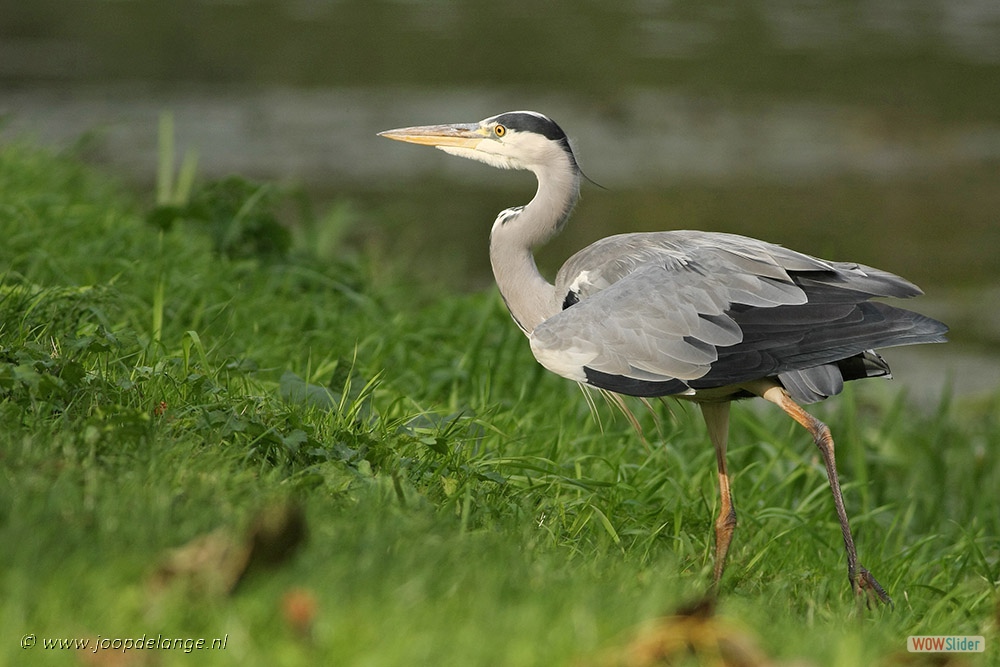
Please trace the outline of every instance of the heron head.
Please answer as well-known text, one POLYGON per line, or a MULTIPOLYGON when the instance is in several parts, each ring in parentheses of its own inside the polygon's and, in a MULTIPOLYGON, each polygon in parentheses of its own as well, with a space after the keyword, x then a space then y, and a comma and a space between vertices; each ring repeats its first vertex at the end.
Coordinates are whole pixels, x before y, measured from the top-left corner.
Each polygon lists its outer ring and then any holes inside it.
POLYGON ((490 117, 476 123, 408 127, 380 132, 379 136, 400 141, 432 146, 451 154, 476 160, 499 168, 538 171, 547 167, 568 165, 572 170, 579 170, 565 133, 554 121, 540 113, 529 111, 513 111, 490 117))

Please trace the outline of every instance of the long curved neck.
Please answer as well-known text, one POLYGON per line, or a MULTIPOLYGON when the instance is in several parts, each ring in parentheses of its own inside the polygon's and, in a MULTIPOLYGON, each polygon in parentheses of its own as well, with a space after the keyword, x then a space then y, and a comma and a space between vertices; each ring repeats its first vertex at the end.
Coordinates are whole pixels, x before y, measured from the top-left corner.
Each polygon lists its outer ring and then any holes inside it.
POLYGON ((506 210, 499 215, 493 226, 490 239, 490 258, 497 285, 512 316, 523 331, 528 334, 541 322, 558 312, 559 306, 554 287, 539 273, 531 250, 548 241, 559 232, 570 214, 579 196, 580 172, 567 156, 565 162, 532 169, 538 180, 538 189, 533 199, 524 207, 506 210))

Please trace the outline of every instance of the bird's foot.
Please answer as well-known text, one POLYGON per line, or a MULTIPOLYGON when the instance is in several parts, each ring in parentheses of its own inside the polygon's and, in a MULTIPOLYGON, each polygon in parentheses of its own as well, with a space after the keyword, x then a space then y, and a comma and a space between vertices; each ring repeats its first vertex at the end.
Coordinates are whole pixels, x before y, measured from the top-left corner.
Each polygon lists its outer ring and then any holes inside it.
POLYGON ((893 601, 886 591, 866 568, 859 566, 859 572, 857 577, 853 578, 852 584, 855 594, 860 598, 863 594, 865 597, 866 605, 870 610, 873 602, 890 605, 888 606, 894 610, 894 605, 893 601))

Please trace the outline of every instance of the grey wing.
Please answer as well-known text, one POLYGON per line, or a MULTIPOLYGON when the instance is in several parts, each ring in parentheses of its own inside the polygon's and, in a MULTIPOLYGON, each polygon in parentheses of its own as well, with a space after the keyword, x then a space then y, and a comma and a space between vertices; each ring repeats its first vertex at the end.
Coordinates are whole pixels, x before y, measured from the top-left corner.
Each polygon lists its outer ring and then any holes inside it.
POLYGON ((585 369, 648 381, 689 380, 705 376, 718 357, 717 348, 736 345, 744 339, 741 328, 727 312, 736 303, 763 308, 806 303, 807 297, 774 254, 788 255, 785 263, 804 269, 821 270, 831 268, 826 263, 758 241, 729 235, 694 232, 667 232, 656 234, 636 234, 608 237, 571 258, 557 276, 556 287, 565 309, 542 323, 530 334, 532 350, 540 362, 555 373, 583 381, 585 369))
POLYGON ((850 264, 827 262, 764 242, 739 236, 698 232, 669 232, 611 237, 572 257, 560 272, 555 287, 565 309, 542 323, 530 335, 532 351, 543 366, 565 377, 630 394, 665 395, 724 386, 784 374, 788 385, 817 385, 829 395, 842 385, 843 375, 825 365, 862 354, 869 348, 942 339, 944 325, 914 313, 867 301, 873 296, 912 296, 921 292, 909 282, 885 272, 850 264))

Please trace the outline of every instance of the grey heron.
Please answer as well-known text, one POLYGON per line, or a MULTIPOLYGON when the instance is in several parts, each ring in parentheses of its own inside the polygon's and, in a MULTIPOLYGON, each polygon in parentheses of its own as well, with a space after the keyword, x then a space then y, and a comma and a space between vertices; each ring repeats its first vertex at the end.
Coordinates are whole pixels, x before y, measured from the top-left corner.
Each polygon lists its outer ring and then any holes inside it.
POLYGON ((890 375, 888 366, 875 348, 944 341, 947 326, 926 316, 871 299, 878 297, 912 297, 922 293, 914 284, 889 272, 854 263, 827 261, 763 241, 733 234, 685 230, 620 234, 600 240, 571 256, 551 284, 537 269, 532 251, 561 231, 578 199, 582 174, 565 133, 553 120, 537 112, 515 110, 472 123, 410 127, 381 132, 382 137, 433 147, 500 168, 532 171, 538 180, 537 191, 530 203, 500 212, 490 234, 490 259, 498 288, 516 324, 527 335, 534 357, 548 370, 586 386, 637 397, 675 396, 699 404, 716 454, 721 503, 716 521, 712 591, 718 590, 736 522, 726 461, 731 400, 759 396, 778 406, 811 434, 824 462, 845 547, 849 582, 855 594, 891 604, 891 598, 870 572, 860 564, 840 488, 830 428, 800 407, 840 393, 846 380, 890 375))

